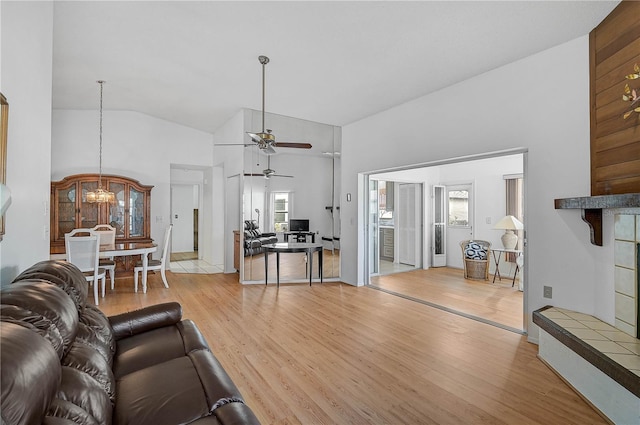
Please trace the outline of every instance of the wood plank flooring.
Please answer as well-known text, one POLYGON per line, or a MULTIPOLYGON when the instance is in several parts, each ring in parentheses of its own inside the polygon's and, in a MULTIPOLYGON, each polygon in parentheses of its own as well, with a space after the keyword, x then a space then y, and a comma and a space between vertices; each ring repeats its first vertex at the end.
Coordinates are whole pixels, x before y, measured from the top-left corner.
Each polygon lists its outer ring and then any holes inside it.
MULTIPOLYGON (((281 281, 298 282, 308 281, 306 255, 305 253, 281 253, 280 266, 280 277, 281 281)), ((251 281, 264 282, 265 275, 264 254, 260 253, 253 256, 244 257, 245 281, 251 281)), ((324 249, 323 252, 323 278, 327 279, 339 277, 340 269, 340 250, 333 251, 324 249)), ((269 282, 276 283, 276 254, 271 252, 268 256, 269 264, 269 282)), ((318 253, 316 252, 313 259, 313 275, 314 279, 318 278, 318 253)))
POLYGON ((194 275, 168 273, 170 289, 164 289, 159 274, 150 274, 148 294, 134 293, 132 278, 117 279, 115 291, 109 291, 99 307, 110 315, 165 301, 178 301, 183 305, 184 317, 193 319, 202 331, 212 350, 239 388, 245 399, 263 424, 600 424, 606 422, 536 357, 537 349, 521 335, 455 315, 367 287, 356 288, 342 283, 272 285, 239 285, 236 274, 194 275))
POLYGON ((371 284, 375 286, 444 307, 478 317, 485 320, 495 322, 519 330, 523 330, 523 293, 518 290, 518 281, 513 288, 511 279, 496 280, 496 283, 491 283, 492 275, 489 281, 464 279, 463 270, 453 268, 441 267, 424 270, 417 270, 396 274, 372 277, 371 284))

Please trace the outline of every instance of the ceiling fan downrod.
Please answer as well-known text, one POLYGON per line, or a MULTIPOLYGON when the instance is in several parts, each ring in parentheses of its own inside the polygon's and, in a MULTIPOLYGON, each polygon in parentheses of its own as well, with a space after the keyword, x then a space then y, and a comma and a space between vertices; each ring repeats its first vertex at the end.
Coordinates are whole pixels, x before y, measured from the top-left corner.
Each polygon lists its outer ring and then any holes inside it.
POLYGON ((266 66, 269 62, 269 58, 261 54, 258 58, 260 63, 262 64, 262 134, 266 133, 265 132, 265 92, 266 80, 265 76, 266 72, 266 66))

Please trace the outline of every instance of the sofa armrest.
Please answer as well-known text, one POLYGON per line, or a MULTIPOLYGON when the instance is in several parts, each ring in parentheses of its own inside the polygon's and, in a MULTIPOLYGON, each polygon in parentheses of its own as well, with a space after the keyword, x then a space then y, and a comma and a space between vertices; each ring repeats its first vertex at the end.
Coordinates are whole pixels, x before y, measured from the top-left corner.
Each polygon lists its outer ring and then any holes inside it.
POLYGON ((267 233, 263 233, 262 232, 261 237, 274 237, 278 235, 275 233, 269 232, 265 232, 267 233))
POLYGON ((154 329, 175 324, 181 321, 182 317, 182 308, 180 304, 176 302, 170 302, 155 305, 125 313, 108 317, 110 323, 113 329, 115 339, 117 340, 139 334, 154 329))

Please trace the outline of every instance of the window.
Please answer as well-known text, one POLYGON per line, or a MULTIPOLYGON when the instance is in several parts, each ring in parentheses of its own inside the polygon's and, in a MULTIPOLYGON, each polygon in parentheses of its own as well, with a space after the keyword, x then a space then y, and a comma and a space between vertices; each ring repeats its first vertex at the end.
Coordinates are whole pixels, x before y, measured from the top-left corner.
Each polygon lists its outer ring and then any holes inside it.
POLYGON ((273 223, 275 232, 283 232, 288 230, 289 214, 290 214, 291 194, 286 192, 277 192, 273 194, 273 213, 274 221, 273 223))
POLYGON ((469 227, 469 189, 454 189, 448 191, 448 226, 456 226, 469 227))

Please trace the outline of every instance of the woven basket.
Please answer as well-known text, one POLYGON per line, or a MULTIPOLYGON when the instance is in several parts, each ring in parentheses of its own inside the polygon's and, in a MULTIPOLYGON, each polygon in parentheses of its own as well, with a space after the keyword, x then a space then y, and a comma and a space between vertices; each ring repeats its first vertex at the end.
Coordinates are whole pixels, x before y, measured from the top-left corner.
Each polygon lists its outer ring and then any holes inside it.
POLYGON ((467 278, 472 279, 476 279, 487 280, 487 261, 481 261, 469 259, 465 259, 466 264, 467 278))

